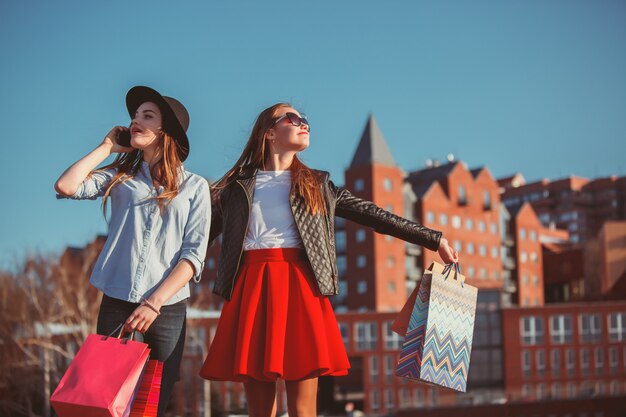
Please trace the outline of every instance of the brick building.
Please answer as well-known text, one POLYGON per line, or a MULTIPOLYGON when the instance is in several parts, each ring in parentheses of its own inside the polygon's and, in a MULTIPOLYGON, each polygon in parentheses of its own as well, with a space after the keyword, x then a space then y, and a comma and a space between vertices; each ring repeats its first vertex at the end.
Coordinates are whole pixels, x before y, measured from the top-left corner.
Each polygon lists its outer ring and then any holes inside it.
MULTIPOLYGON (((432 251, 375 233, 373 229, 336 218, 336 247, 340 281, 340 295, 331 298, 352 366, 349 377, 320 379, 319 412, 342 414, 345 402, 350 401, 370 415, 417 413, 437 407, 438 415, 456 415, 459 405, 500 404, 530 404, 538 400, 567 402, 572 407, 578 400, 610 402, 626 394, 624 325, 626 321, 626 303, 622 301, 569 304, 562 301, 587 300, 595 285, 613 299, 626 298, 626 276, 623 253, 626 246, 626 229, 623 222, 600 223, 601 218, 622 216, 622 179, 614 178, 595 181, 574 177, 552 182, 545 180, 527 185, 520 174, 496 181, 486 167, 472 169, 451 157, 446 163, 430 162, 424 168, 407 173, 396 165, 376 120, 370 115, 345 175, 345 185, 351 192, 397 214, 441 231, 460 254, 466 281, 479 288, 478 301, 467 393, 462 394, 394 377, 393 372, 402 340, 389 330, 389 325, 421 278, 423 270, 439 256, 432 251), (574 379, 570 381, 570 357, 574 356, 574 379), (597 228, 594 239, 587 237, 597 228)), ((223 382, 206 382, 197 376, 216 327, 223 300, 212 294, 220 246, 219 240, 208 249, 202 282, 192 285, 192 305, 181 381, 177 386, 172 407, 181 415, 199 416, 210 406, 215 411, 245 412, 246 402, 242 384, 223 382)), ((285 385, 279 384, 277 409, 286 410, 285 385)))

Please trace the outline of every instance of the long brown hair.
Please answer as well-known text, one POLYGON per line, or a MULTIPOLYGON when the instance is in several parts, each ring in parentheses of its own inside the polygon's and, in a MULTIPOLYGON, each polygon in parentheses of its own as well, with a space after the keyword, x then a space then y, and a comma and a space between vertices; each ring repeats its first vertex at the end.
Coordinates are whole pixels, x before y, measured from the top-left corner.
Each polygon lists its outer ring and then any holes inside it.
MULTIPOLYGON (((277 103, 262 111, 257 118, 247 142, 241 155, 233 167, 226 172, 223 177, 212 185, 212 198, 217 201, 223 189, 233 182, 240 173, 247 169, 263 169, 266 161, 269 157, 269 147, 265 146, 265 137, 267 132, 273 125, 276 119, 278 110, 285 107, 293 107, 287 103, 277 103)), ((326 205, 320 187, 320 178, 312 169, 307 166, 295 155, 290 168, 292 174, 291 193, 299 194, 304 200, 308 211, 313 214, 326 214, 326 205)))
MULTIPOLYGON (((160 159, 150 170, 152 179, 160 184, 165 190, 154 198, 157 202, 162 213, 174 197, 176 197, 180 190, 180 181, 182 164, 178 150, 179 144, 175 139, 165 132, 160 132, 158 140, 160 141, 163 151, 160 159)), ((100 170, 115 169, 118 171, 111 181, 103 197, 102 206, 103 213, 106 217, 107 200, 113 187, 118 184, 128 180, 136 175, 140 168, 143 160, 143 151, 136 149, 127 153, 120 153, 112 163, 99 169, 100 170)))

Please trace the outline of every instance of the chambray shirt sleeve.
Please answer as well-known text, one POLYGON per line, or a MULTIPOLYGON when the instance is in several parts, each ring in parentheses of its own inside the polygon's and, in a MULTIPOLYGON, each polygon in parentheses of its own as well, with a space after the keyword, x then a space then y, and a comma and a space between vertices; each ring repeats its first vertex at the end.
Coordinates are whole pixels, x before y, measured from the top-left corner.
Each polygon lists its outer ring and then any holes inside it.
POLYGON ((186 259, 193 265, 194 271, 193 277, 195 282, 199 282, 201 277, 204 266, 204 262, 207 250, 211 219, 211 202, 208 182, 202 179, 191 204, 189 215, 184 230, 181 252, 179 260, 186 259))
POLYGON ((76 192, 71 196, 66 196, 56 193, 56 199, 67 199, 82 200, 89 199, 94 200, 100 197, 104 196, 109 185, 116 173, 116 170, 111 168, 106 170, 97 170, 91 173, 79 186, 76 192))

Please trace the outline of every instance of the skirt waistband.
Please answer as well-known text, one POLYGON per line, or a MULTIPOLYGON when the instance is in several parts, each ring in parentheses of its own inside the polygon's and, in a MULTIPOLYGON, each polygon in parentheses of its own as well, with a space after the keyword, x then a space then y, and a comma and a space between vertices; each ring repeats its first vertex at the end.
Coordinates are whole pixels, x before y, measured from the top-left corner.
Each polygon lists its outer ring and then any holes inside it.
POLYGON ((302 261, 307 259, 306 253, 304 249, 296 248, 272 248, 270 249, 258 249, 245 251, 243 252, 242 261, 245 263, 278 261, 289 261, 293 262, 298 261, 302 261))

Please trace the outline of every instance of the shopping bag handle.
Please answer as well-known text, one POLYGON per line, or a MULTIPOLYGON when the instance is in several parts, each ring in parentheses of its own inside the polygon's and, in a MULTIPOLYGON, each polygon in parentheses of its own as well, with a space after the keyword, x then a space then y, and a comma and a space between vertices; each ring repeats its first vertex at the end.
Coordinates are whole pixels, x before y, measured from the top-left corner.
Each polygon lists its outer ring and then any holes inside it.
MULTIPOLYGON (((461 270, 460 266, 458 262, 453 262, 449 264, 446 264, 442 273, 444 276, 444 282, 448 278, 451 273, 453 266, 456 274, 456 280, 458 280, 458 276, 461 275, 461 270)), ((462 279, 461 282, 461 287, 464 288, 464 283, 462 279)))
MULTIPOLYGON (((106 337, 111 337, 120 330, 119 331, 118 335, 115 337, 118 339, 122 339, 123 334, 124 330, 124 323, 122 322, 106 337)), ((129 339, 125 339, 125 341, 128 340, 135 341, 136 337, 136 331, 134 330, 130 333, 130 337, 129 339)))

